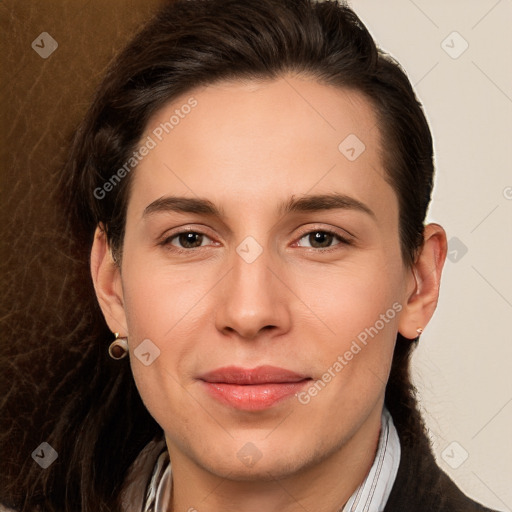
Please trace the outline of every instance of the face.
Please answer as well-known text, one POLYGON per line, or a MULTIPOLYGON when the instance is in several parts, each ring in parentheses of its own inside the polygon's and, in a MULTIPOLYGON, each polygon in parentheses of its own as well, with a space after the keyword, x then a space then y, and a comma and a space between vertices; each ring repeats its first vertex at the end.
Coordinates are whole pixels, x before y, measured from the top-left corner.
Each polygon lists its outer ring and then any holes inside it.
POLYGON ((290 76, 272 81, 241 83, 227 82, 194 90, 166 106, 152 118, 140 143, 155 142, 133 172, 119 282, 122 310, 117 321, 127 328, 133 376, 146 407, 165 432, 171 458, 185 458, 215 474, 243 479, 284 476, 319 462, 343 449, 371 418, 379 417, 403 305, 411 291, 411 272, 402 262, 398 229, 398 204, 395 192, 386 181, 381 161, 382 148, 376 117, 369 102, 359 93, 320 84, 311 79, 290 76))

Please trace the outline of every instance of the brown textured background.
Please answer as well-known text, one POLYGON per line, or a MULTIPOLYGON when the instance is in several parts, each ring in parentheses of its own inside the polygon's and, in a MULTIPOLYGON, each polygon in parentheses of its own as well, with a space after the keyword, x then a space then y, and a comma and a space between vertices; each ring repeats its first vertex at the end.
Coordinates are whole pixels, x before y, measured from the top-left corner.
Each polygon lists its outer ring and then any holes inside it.
MULTIPOLYGON (((114 55, 160 4, 161 0, 73 0, 29 1, 10 0, 0 3, 0 124, 1 141, 0 170, 0 404, 2 408, 0 436, 3 481, 8 474, 21 475, 31 462, 30 453, 51 431, 49 414, 56 413, 58 405, 44 402, 49 390, 58 389, 61 382, 58 353, 48 354, 45 349, 49 343, 63 351, 69 348, 78 363, 81 354, 73 347, 63 346, 86 329, 92 313, 82 309, 80 297, 88 293, 84 265, 71 259, 63 226, 62 211, 56 198, 56 187, 73 131, 83 116, 107 65, 114 55), (58 48, 44 60, 30 45, 43 32, 47 32, 58 42, 58 48), (16 457, 25 462, 24 470, 19 468, 16 457)), ((61 389, 60 396, 71 390, 61 389)))
MULTIPOLYGON (((0 234, 0 286, 2 297, 1 328, 2 344, 8 343, 12 336, 32 335, 35 328, 42 340, 58 332, 45 333, 45 329, 59 329, 52 320, 51 325, 40 323, 44 317, 58 311, 58 303, 68 297, 65 272, 60 279, 54 279, 66 265, 66 256, 61 253, 58 230, 60 214, 53 198, 59 174, 73 130, 83 115, 108 62, 161 2, 157 0, 117 0, 113 1, 91 0, 36 2, 10 0, 0 4, 1 69, 0 88, 1 113, 0 234), (48 32, 60 45, 47 59, 42 59, 30 45, 42 32, 48 32)), ((69 328, 62 317, 62 329, 69 328)))
POLYGON ((0 211, 1 246, 0 261, 2 266, 1 285, 3 299, 8 298, 9 312, 18 316, 17 328, 30 328, 32 308, 39 312, 43 298, 58 300, 60 290, 50 290, 45 285, 45 275, 37 270, 49 271, 49 267, 58 271, 63 257, 50 249, 55 235, 55 211, 52 199, 58 174, 73 130, 83 115, 107 64, 115 53, 151 14, 161 2, 157 0, 118 0, 105 2, 101 0, 87 0, 36 2, 10 0, 0 4, 1 72, 0 83, 1 118, 1 138, 0 211), (58 48, 46 59, 41 58, 31 47, 32 41, 43 32, 48 32, 58 43, 58 48), (21 308, 23 321, 19 317, 21 308))
MULTIPOLYGON (((71 132, 83 115, 106 66, 112 57, 148 17, 161 2, 157 0, 85 0, 37 2, 11 0, 0 3, 1 73, 0 81, 1 109, 1 193, 2 265, 7 264, 11 258, 23 259, 28 267, 36 263, 27 254, 33 245, 48 244, 51 230, 46 217, 51 209, 48 199, 53 193, 56 175, 61 164, 71 132), (58 43, 58 49, 46 59, 41 58, 31 47, 32 41, 43 32, 48 32, 58 43)), ((9 293, 14 280, 2 274, 2 293, 9 293)), ((15 288, 27 283, 17 281, 15 288)))

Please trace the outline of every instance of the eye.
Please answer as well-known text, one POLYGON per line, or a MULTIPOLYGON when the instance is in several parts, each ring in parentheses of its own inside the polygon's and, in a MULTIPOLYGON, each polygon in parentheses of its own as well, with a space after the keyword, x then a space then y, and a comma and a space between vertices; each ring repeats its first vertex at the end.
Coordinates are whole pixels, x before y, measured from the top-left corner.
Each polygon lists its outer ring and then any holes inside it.
POLYGON ((208 243, 202 243, 206 241, 204 240, 213 241, 203 233, 199 232, 191 231, 181 231, 183 232, 176 233, 164 239, 161 244, 165 246, 171 246, 176 247, 176 250, 180 252, 208 245, 208 243))
POLYGON ((316 229, 317 230, 310 231, 304 234, 298 241, 298 245, 302 247, 307 247, 315 249, 332 249, 339 245, 350 245, 352 241, 332 231, 316 229), (331 243, 337 239, 340 242, 333 245, 331 243))

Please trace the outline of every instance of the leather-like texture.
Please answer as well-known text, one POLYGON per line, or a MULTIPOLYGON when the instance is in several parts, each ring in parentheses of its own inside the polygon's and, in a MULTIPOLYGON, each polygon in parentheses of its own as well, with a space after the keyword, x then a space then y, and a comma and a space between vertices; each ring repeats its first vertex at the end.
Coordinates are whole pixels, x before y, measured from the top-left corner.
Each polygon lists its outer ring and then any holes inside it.
MULTIPOLYGON (((23 336, 41 328, 40 319, 59 310, 58 303, 66 298, 66 280, 54 278, 64 265, 66 256, 55 251, 60 212, 54 198, 58 177, 73 130, 81 120, 108 63, 113 56, 160 4, 162 0, 51 0, 47 2, 34 2, 26 0, 9 0, 0 2, 1 72, 0 78, 1 116, 0 229, 1 239, 0 260, 2 267, 0 286, 2 294, 2 344, 12 336, 23 336), (39 35, 46 32, 59 44, 57 48, 48 58, 42 58, 31 46, 34 41, 44 46, 39 35)), ((68 328, 63 318, 62 328, 68 328)))
POLYGON ((84 264, 72 261, 66 249, 68 242, 62 228, 63 211, 56 199, 57 182, 73 132, 84 114, 108 63, 157 8, 163 0, 8 0, 0 2, 0 118, 1 148, 0 161, 0 346, 1 352, 0 383, 0 451, 2 455, 0 482, 0 501, 6 501, 14 490, 6 490, 7 482, 25 474, 34 462, 29 454, 50 434, 52 416, 59 413, 59 407, 49 402, 47 396, 62 383, 62 369, 58 366, 61 350, 74 351, 76 360, 80 361, 81 353, 70 340, 75 332, 81 340, 91 313, 84 310, 78 297, 84 290, 90 293, 92 286, 84 264), (48 56, 50 38, 42 33, 48 33, 59 46, 48 56), (73 282, 77 267, 83 275, 79 283, 73 282), (51 356, 43 349, 50 344, 56 347, 51 356), (33 42, 44 57, 32 47, 33 42))

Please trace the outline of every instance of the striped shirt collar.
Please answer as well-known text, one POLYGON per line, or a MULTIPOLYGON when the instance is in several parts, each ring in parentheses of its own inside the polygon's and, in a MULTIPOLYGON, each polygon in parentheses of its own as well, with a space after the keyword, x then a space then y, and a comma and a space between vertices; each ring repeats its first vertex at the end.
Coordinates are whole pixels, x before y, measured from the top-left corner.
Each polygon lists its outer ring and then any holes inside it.
POLYGON ((340 512, 379 512, 383 511, 387 502, 397 475, 401 452, 399 439, 397 431, 390 414, 388 410, 384 407, 382 415, 381 429, 379 442, 374 462, 367 476, 354 493, 345 506, 340 512))
MULTIPOLYGON (((345 505, 339 512, 380 512, 384 510, 397 474, 401 453, 399 437, 389 411, 384 407, 383 411, 379 441, 375 458, 372 466, 365 479, 356 490, 345 505)), ((167 451, 164 446, 154 465, 141 510, 145 512, 166 512, 171 493, 172 485, 171 465, 167 451)))

